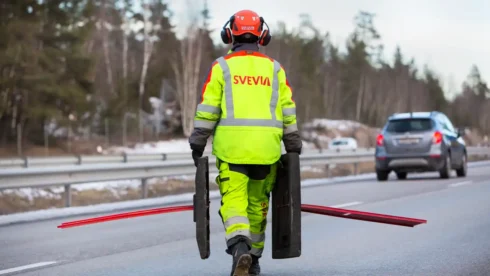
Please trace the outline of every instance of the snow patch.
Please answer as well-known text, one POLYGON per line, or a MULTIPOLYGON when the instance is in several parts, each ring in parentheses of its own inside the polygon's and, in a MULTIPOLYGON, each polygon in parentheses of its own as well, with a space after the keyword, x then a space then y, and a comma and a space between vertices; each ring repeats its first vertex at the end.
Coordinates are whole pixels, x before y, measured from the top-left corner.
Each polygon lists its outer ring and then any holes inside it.
POLYGON ((368 126, 356 121, 348 120, 336 120, 320 118, 315 118, 303 125, 302 134, 303 139, 314 143, 319 148, 324 149, 328 149, 332 140, 336 138, 352 138, 356 140, 358 147, 365 148, 374 147, 376 136, 379 131, 379 129, 368 126))
POLYGON ((321 173, 325 170, 323 169, 318 167, 308 166, 302 166, 301 169, 301 171, 305 171, 312 172, 321 173))
POLYGON ((141 181, 139 180, 122 180, 118 181, 112 181, 98 182, 94 182, 82 184, 83 183, 71 185, 71 189, 79 191, 88 190, 99 190, 97 191, 116 188, 122 189, 127 188, 136 188, 141 185, 141 181))
POLYGON ((174 140, 152 142, 144 143, 139 143, 135 144, 133 148, 125 147, 112 147, 108 149, 103 151, 104 154, 120 154, 124 153, 129 154, 145 154, 168 153, 180 153, 191 152, 189 145, 188 139, 172 139, 174 140))
POLYGON ((54 189, 45 189, 47 190, 40 189, 26 188, 23 188, 19 189, 10 189, 1 191, 0 194, 4 194, 17 195, 17 196, 25 198, 31 201, 35 198, 39 198, 40 197, 48 199, 61 199, 61 194, 54 189))
POLYGON ((303 125, 306 128, 315 128, 334 129, 344 131, 361 126, 362 124, 358 122, 349 120, 338 120, 324 119, 317 118, 303 125))
MULTIPOLYGON (((75 184, 71 185, 71 189, 76 191, 93 190, 99 191, 108 190, 115 195, 121 194, 128 189, 138 189, 141 185, 141 180, 135 179, 137 180, 124 180, 83 183, 75 184)), ((31 201, 35 198, 39 198, 41 197, 46 198, 61 199, 64 187, 62 186, 46 189, 33 188, 11 189, 7 189, 1 192, 5 194, 13 194, 31 201)), ((195 176, 191 175, 181 175, 183 176, 163 177, 153 178, 147 179, 147 185, 153 185, 171 180, 194 181, 195 176)), ((210 184, 213 184, 215 179, 218 174, 216 173, 210 173, 210 184)))

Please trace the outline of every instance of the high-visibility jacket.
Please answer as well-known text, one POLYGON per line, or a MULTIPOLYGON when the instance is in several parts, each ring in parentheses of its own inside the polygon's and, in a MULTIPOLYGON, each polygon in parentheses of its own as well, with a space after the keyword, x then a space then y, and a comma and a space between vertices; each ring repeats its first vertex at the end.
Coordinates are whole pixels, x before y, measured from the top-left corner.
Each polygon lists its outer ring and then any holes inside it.
POLYGON ((194 128, 214 130, 213 149, 213 155, 226 162, 234 164, 273 164, 281 157, 281 143, 283 135, 298 131, 296 119, 296 107, 292 97, 292 92, 286 77, 285 71, 277 61, 256 51, 239 50, 218 59, 214 62, 203 87, 202 94, 202 102, 198 105, 194 121, 194 128))

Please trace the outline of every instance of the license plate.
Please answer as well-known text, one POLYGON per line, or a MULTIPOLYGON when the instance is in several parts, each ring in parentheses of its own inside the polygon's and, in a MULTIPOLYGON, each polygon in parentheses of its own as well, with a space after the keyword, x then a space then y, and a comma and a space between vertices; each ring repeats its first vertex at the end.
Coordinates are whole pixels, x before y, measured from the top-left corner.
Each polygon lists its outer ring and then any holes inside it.
POLYGON ((406 144, 404 145, 411 144, 417 144, 419 141, 419 139, 415 138, 408 138, 406 139, 399 139, 398 142, 400 144, 406 144))

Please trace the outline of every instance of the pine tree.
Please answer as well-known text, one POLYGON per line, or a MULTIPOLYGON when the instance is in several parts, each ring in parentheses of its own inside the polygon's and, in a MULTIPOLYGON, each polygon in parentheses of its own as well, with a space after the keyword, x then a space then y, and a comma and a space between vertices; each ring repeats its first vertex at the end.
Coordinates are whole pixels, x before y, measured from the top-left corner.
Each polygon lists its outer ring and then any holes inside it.
POLYGON ((43 139, 44 125, 54 119, 59 126, 65 126, 70 117, 78 121, 91 108, 90 97, 92 90, 92 65, 89 55, 84 52, 83 44, 92 27, 86 18, 90 17, 91 9, 90 1, 74 0, 68 1, 59 0, 39 1, 12 1, 13 3, 5 6, 9 19, 2 25, 8 33, 6 45, 1 51, 7 58, 9 73, 2 76, 6 86, 2 85, 1 91, 11 100, 7 106, 6 112, 1 112, 11 119, 11 129, 15 129, 19 145, 22 137, 28 137, 32 142, 41 143, 43 139))

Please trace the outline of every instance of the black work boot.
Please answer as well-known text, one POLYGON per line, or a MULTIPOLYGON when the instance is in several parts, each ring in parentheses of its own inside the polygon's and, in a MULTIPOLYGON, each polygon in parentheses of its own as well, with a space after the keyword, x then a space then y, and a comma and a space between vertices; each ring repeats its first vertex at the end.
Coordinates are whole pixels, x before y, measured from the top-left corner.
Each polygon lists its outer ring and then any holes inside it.
POLYGON ((252 263, 249 270, 249 276, 259 276, 260 274, 260 268, 259 261, 259 257, 252 255, 252 263))
POLYGON ((252 262, 252 258, 249 252, 250 248, 251 248, 246 237, 240 237, 228 248, 227 252, 232 255, 233 259, 233 263, 232 270, 230 276, 248 276, 250 267, 252 262))

